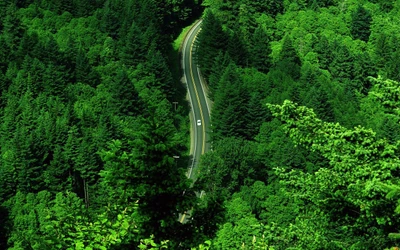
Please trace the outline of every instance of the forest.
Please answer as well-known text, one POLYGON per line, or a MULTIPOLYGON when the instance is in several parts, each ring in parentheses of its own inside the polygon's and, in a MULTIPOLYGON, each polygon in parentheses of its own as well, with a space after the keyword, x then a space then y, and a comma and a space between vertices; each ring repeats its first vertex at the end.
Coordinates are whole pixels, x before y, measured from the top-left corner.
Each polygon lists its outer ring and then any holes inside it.
POLYGON ((161 0, 2 0, 0 6, 0 249, 22 250, 71 249, 83 250, 100 249, 190 249, 194 250, 257 249, 396 249, 400 244, 400 35, 400 2, 393 0, 161 0), (212 105, 211 113, 213 150, 201 156, 197 181, 186 178, 190 156, 190 105, 186 98, 186 87, 181 83, 180 50, 175 45, 189 25, 201 18, 202 28, 195 43, 196 61, 207 84, 212 105), (184 223, 178 221, 179 214, 191 209, 191 219, 184 223), (200 198, 195 194, 200 192, 206 193, 200 198))

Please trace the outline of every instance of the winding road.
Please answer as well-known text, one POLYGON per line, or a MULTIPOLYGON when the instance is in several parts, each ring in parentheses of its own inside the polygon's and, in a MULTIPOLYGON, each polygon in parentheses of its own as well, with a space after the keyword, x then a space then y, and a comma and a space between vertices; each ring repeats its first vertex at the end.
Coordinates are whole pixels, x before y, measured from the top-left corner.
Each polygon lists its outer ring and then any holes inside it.
MULTIPOLYGON (((193 135, 191 139, 191 149, 193 161, 188 173, 188 178, 195 178, 194 173, 196 173, 200 156, 209 150, 210 148, 208 131, 210 131, 210 111, 205 92, 205 87, 202 81, 201 75, 194 58, 194 52, 195 48, 194 43, 198 34, 201 29, 201 21, 199 21, 190 29, 184 41, 182 53, 182 66, 184 73, 184 77, 187 87, 192 111, 191 120, 193 135), (197 120, 201 120, 201 125, 198 124, 197 120)), ((180 223, 185 221, 186 214, 184 214, 179 218, 180 223)))

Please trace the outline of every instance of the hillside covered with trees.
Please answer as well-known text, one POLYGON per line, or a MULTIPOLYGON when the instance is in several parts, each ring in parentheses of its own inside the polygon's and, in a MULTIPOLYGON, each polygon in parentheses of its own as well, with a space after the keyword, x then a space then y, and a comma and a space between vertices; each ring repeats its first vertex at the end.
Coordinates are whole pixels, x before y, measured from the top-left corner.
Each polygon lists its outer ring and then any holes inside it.
POLYGON ((0 82, 1 86, 0 111, 0 205, 0 249, 131 249, 167 240, 170 247, 174 248, 182 241, 181 236, 193 233, 192 226, 179 224, 178 215, 197 204, 195 195, 182 196, 183 191, 190 193, 190 182, 186 176, 188 158, 189 134, 188 108, 184 88, 180 82, 181 73, 177 69, 177 53, 172 50, 172 42, 179 32, 201 14, 201 7, 197 1, 105 0, 43 0, 19 1, 9 0, 0 2, 0 82), (180 156, 178 161, 173 156, 180 156))
POLYGON ((234 1, 204 0, 206 8, 201 32, 198 38, 197 61, 210 88, 213 105, 211 114, 213 151, 207 153, 201 158, 200 175, 196 183, 206 194, 202 202, 214 211, 208 222, 216 225, 212 238, 212 249, 388 249, 399 245, 400 220, 398 203, 400 168, 399 149, 400 123, 399 111, 400 69, 400 5, 398 1, 364 1, 354 0, 302 1, 252 1, 244 0, 234 1))
POLYGON ((0 2, 0 249, 194 249, 387 249, 400 245, 400 32, 400 2, 392 0, 269 0, 261 1, 239 0, 51 0, 8 0, 0 2), (198 180, 193 184, 186 176, 189 158, 189 107, 179 68, 178 52, 171 45, 181 31, 202 16, 203 24, 195 45, 196 60, 210 89, 213 150, 202 155, 198 180), (180 213, 192 210, 191 219, 182 224, 177 220, 180 213), (200 199, 195 194, 201 191, 206 194, 200 199))

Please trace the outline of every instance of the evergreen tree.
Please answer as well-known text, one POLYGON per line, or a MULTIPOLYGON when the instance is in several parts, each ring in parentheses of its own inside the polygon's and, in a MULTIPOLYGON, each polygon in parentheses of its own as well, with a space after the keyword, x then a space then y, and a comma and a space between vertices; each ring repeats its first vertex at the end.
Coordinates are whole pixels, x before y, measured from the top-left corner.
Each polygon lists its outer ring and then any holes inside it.
POLYGON ((318 41, 315 46, 315 52, 319 53, 318 54, 318 62, 321 69, 326 69, 326 71, 329 67, 329 66, 333 60, 333 58, 331 46, 326 36, 322 35, 321 35, 318 40, 318 41))
POLYGON ((380 33, 375 43, 375 57, 374 57, 376 64, 379 69, 384 69, 391 57, 391 52, 392 48, 390 45, 389 37, 384 33, 380 33))
POLYGON ((121 69, 117 73, 114 79, 108 84, 107 89, 112 93, 118 109, 119 113, 128 116, 135 116, 140 114, 143 109, 143 104, 140 99, 139 95, 134 85, 130 79, 129 79, 127 74, 125 70, 121 69))
POLYGON ((173 80, 171 72, 167 64, 166 60, 159 50, 156 50, 154 45, 148 52, 146 59, 145 67, 148 75, 154 76, 154 80, 151 82, 149 87, 153 87, 157 88, 163 92, 170 101, 176 91, 173 84, 173 80))
POLYGON ((373 76, 371 77, 376 77, 377 68, 370 56, 368 52, 363 52, 361 53, 360 53, 355 56, 354 69, 354 81, 352 81, 352 85, 353 84, 355 89, 364 94, 368 93, 371 87, 371 81, 368 80, 368 77, 373 76))
POLYGON ((248 93, 240 81, 240 77, 235 66, 232 62, 225 70, 218 84, 218 93, 215 94, 214 98, 213 113, 211 114, 211 118, 213 126, 213 140, 217 140, 226 137, 233 137, 246 138, 247 134, 246 121, 245 117, 247 104, 250 98, 248 93))
POLYGON ((214 60, 220 51, 224 52, 226 48, 226 42, 228 38, 225 34, 218 19, 214 15, 211 11, 207 11, 204 18, 202 22, 202 30, 199 34, 196 40, 196 59, 197 63, 202 71, 204 77, 208 78, 211 72, 214 60))
POLYGON ((282 48, 279 56, 279 60, 277 63, 277 68, 283 72, 287 73, 289 75, 294 79, 298 79, 300 77, 300 73, 301 61, 293 45, 292 40, 289 35, 286 35, 283 39, 282 48))
POLYGON ((135 66, 140 63, 144 62, 146 55, 146 45, 143 39, 143 32, 134 21, 131 26, 125 39, 123 39, 123 46, 120 53, 120 57, 125 65, 129 67, 131 66, 135 66))
POLYGON ((94 87, 98 84, 99 80, 98 78, 99 78, 96 72, 92 67, 90 64, 85 52, 83 49, 79 49, 77 55, 76 54, 75 73, 75 79, 77 82, 81 82, 89 85, 94 87))
POLYGON ((221 51, 215 59, 213 67, 212 67, 210 75, 207 83, 210 88, 211 92, 210 90, 209 97, 214 100, 214 93, 218 93, 218 84, 226 68, 232 61, 232 60, 227 52, 225 54, 221 51))
POLYGON ((227 48, 227 52, 229 53, 230 58, 234 61, 237 66, 246 67, 248 64, 248 58, 249 58, 248 54, 247 49, 241 36, 239 28, 236 25, 235 28, 232 32, 232 33, 229 37, 227 48))
POLYGON ((119 0, 112 1, 108 0, 107 2, 106 0, 102 13, 102 27, 101 27, 103 31, 108 33, 113 39, 117 39, 118 37, 118 33, 123 21, 121 17, 122 11, 125 5, 124 5, 123 1, 119 0))
POLYGON ((249 140, 253 140, 258 133, 263 122, 269 121, 270 116, 268 111, 267 113, 267 109, 263 104, 262 96, 259 92, 255 92, 251 94, 249 101, 247 105, 247 112, 245 116, 247 132, 247 139, 249 140))
POLYGON ((3 34, 7 45, 10 49, 11 54, 15 53, 18 47, 19 43, 22 38, 24 33, 24 29, 17 15, 18 10, 16 5, 15 4, 11 4, 7 7, 6 14, 6 15, 3 22, 3 34))
POLYGON ((271 53, 271 49, 269 43, 269 39, 266 33, 262 27, 263 26, 259 26, 255 31, 253 35, 251 40, 251 44, 249 50, 251 56, 249 57, 251 66, 264 73, 268 73, 269 70, 271 66, 269 55, 271 53))
POLYGON ((395 36, 393 36, 390 40, 390 42, 392 50, 390 57, 390 58, 387 63, 387 68, 386 68, 388 75, 386 76, 391 79, 396 81, 400 81, 400 58, 399 60, 400 52, 400 47, 399 49, 400 43, 400 39, 399 39, 395 36))
POLYGON ((354 75, 354 58, 352 54, 350 52, 346 45, 342 44, 337 40, 335 40, 332 50, 333 52, 333 59, 330 65, 329 64, 329 69, 333 77, 334 77, 340 81, 344 81, 347 79, 353 79, 354 75))
POLYGON ((352 35, 354 39, 359 39, 363 41, 368 42, 369 38, 371 32, 370 27, 372 20, 371 14, 361 5, 359 5, 357 9, 352 14, 352 19, 350 28, 351 34, 352 35))

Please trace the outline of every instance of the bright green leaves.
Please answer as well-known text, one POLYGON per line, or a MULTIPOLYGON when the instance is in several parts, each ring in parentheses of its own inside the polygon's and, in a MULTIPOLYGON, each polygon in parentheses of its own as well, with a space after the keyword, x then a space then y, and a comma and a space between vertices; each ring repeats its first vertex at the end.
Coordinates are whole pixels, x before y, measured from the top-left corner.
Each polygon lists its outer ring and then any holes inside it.
POLYGON ((84 250, 89 249, 108 249, 113 245, 117 245, 125 242, 136 233, 135 213, 137 205, 133 203, 125 208, 115 205, 106 207, 103 211, 92 217, 87 212, 81 200, 73 193, 58 193, 55 199, 52 199, 50 193, 43 191, 36 195, 32 194, 25 195, 21 193, 17 193, 16 198, 5 204, 11 207, 11 211, 10 215, 14 223, 9 242, 13 249, 80 249, 84 250))
POLYGON ((340 225, 350 227, 354 224, 358 225, 350 231, 353 232, 375 230, 374 228, 390 227, 394 221, 400 220, 387 208, 393 206, 392 202, 384 200, 380 197, 385 193, 383 189, 379 187, 379 183, 385 183, 393 178, 400 165, 400 161, 397 155, 396 147, 388 144, 385 140, 377 139, 375 134, 372 130, 361 127, 356 127, 352 129, 347 129, 337 124, 323 122, 309 109, 295 104, 286 100, 282 105, 268 105, 274 116, 278 117, 283 123, 284 128, 295 143, 307 146, 312 150, 320 152, 323 156, 329 160, 329 166, 319 169, 313 174, 304 173, 299 171, 292 171, 279 174, 289 193, 293 196, 305 201, 312 202, 319 210, 323 211, 333 221, 337 221, 340 225))

